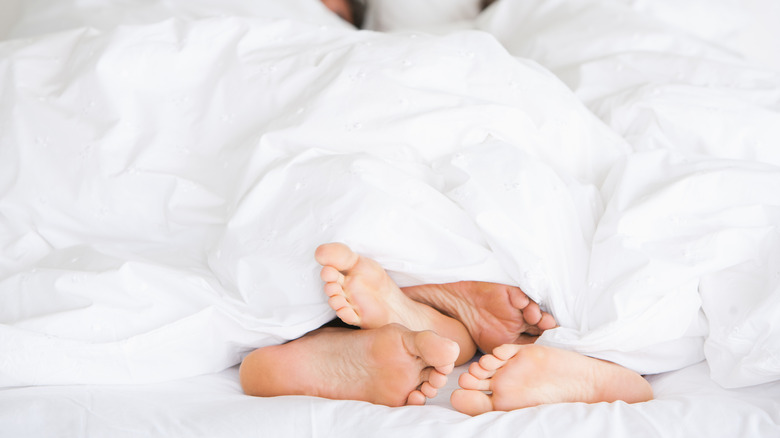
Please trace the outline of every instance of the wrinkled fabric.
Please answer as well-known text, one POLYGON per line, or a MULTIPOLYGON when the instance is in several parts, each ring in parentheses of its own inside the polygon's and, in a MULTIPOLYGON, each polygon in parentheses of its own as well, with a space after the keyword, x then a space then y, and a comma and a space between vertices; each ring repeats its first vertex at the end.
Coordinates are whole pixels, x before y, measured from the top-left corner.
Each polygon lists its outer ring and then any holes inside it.
MULTIPOLYGON (((715 379, 726 386, 745 386, 778 379, 778 272, 780 177, 776 147, 778 75, 712 49, 675 55, 687 81, 671 84, 655 77, 668 70, 669 58, 636 49, 639 65, 660 63, 629 81, 615 67, 627 54, 620 31, 570 63, 577 80, 549 59, 577 52, 535 42, 527 53, 499 25, 506 16, 534 21, 500 1, 477 24, 492 33, 469 31, 446 34, 356 32, 342 23, 234 13, 223 16, 149 4, 120 27, 103 13, 79 15, 96 26, 65 20, 57 32, 41 33, 41 15, 19 21, 0 48, 0 248, 0 350, 13 352, 0 358, 0 386, 154 382, 214 372, 236 364, 251 349, 295 339, 334 317, 324 296, 312 252, 321 243, 340 240, 380 262, 401 285, 477 279, 517 285, 555 316, 561 327, 544 333, 540 342, 611 360, 645 374, 679 369, 707 358, 715 379), (586 75, 592 53, 597 76, 586 75), (715 76, 708 89, 696 81, 715 76), (597 52, 613 43, 613 54, 597 52)), ((545 33, 566 42, 579 33, 545 33)), ((578 14, 556 16, 561 27, 578 14)))
POLYGON ((775 2, 753 1, 740 2, 597 0, 581 2, 550 1, 498 2, 478 19, 476 27, 495 35, 513 55, 535 60, 561 78, 589 109, 632 146, 633 154, 614 166, 601 194, 607 205, 595 231, 588 274, 588 292, 566 300, 579 313, 579 331, 558 330, 545 334, 546 342, 619 362, 652 373, 644 354, 623 355, 643 342, 645 352, 655 357, 666 356, 664 368, 676 360, 681 364, 691 359, 702 335, 706 339, 703 350, 716 381, 725 386, 746 386, 775 380, 780 369, 780 339, 777 335, 780 237, 778 233, 780 138, 780 30, 772 24, 780 18, 780 9, 775 2), (626 335, 624 347, 615 342, 615 331, 626 335), (677 340, 658 338, 662 333, 677 331, 677 340))

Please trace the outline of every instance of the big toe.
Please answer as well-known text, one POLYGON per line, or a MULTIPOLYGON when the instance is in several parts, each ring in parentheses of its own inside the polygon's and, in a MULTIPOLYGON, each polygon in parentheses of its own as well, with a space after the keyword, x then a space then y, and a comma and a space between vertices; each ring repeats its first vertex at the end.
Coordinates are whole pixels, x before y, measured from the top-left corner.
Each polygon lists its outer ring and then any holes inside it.
POLYGON ((345 271, 350 269, 356 265, 359 259, 359 255, 352 251, 346 244, 335 242, 337 243, 329 243, 321 245, 315 250, 315 258, 318 263, 324 266, 331 266, 340 271, 345 271))
POLYGON ((450 399, 452 405, 457 411, 473 416, 488 412, 493 410, 493 405, 490 396, 480 391, 459 389, 453 392, 450 399))
POLYGON ((405 344, 408 351, 412 354, 421 358, 426 365, 434 368, 439 372, 446 375, 450 373, 454 368, 454 364, 458 357, 459 353, 459 347, 457 343, 449 339, 442 337, 431 331, 423 331, 419 332, 406 332, 405 344))

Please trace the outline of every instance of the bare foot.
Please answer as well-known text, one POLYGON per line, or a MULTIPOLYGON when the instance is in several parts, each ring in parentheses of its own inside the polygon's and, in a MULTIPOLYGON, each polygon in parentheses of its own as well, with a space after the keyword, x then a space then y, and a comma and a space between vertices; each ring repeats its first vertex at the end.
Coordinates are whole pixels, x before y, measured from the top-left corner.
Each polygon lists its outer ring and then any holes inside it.
POLYGON ((328 243, 317 248, 315 258, 322 266, 321 277, 326 283, 323 289, 329 297, 329 304, 336 312, 338 317, 346 323, 364 328, 378 328, 387 324, 396 323, 415 331, 430 330, 457 342, 461 351, 456 361, 457 365, 464 363, 472 358, 476 351, 476 347, 466 327, 457 320, 443 314, 430 306, 413 300, 405 295, 379 264, 373 260, 360 256, 342 243, 328 243))
POLYGON ((414 286, 401 289, 405 294, 415 300, 429 305, 462 322, 470 332, 471 336, 482 351, 489 352, 500 345, 513 343, 522 344, 534 343, 536 337, 544 331, 556 327, 556 322, 550 314, 542 311, 537 304, 528 297, 517 287, 485 282, 464 281, 456 283, 414 286))
POLYGON ((452 371, 458 352, 457 344, 430 331, 414 332, 395 324, 371 330, 355 330, 340 328, 322 328, 303 337, 285 344, 257 349, 245 358, 240 369, 241 384, 246 394, 256 396, 307 395, 332 399, 359 400, 391 406, 422 405, 426 398, 435 397, 438 389, 446 384, 446 375, 452 371))
POLYGON ((460 375, 459 384, 462 388, 452 392, 451 403, 456 410, 471 415, 476 415, 493 410, 506 411, 551 403, 578 402, 591 403, 621 401, 629 403, 648 401, 653 397, 652 388, 642 376, 619 365, 585 356, 574 352, 537 345, 526 345, 506 344, 495 349, 493 353, 484 356, 469 367, 469 372, 460 375), (491 395, 482 391, 492 391, 491 395))

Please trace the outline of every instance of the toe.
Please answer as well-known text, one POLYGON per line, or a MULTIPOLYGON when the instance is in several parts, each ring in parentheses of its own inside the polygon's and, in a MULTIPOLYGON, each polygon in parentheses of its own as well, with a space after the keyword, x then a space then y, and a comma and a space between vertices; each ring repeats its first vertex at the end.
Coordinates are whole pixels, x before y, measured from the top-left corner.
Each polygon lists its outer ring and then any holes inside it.
POLYGON ((337 315, 343 322, 352 325, 359 325, 360 321, 360 318, 353 308, 349 307, 343 307, 335 311, 337 315))
POLYGON ((544 312, 541 319, 537 325, 541 330, 548 330, 556 327, 557 324, 554 318, 551 314, 544 312))
POLYGON ((490 379, 481 379, 476 377, 470 373, 464 373, 459 376, 458 383, 461 388, 472 390, 489 391, 490 389, 490 379))
POLYGON ((344 289, 337 283, 325 283, 325 285, 322 289, 325 291, 325 295, 326 295, 330 297, 337 295, 343 295, 344 293, 344 289))
POLYGON ((333 295, 328 301, 329 306, 334 310, 337 311, 341 310, 343 308, 349 308, 350 306, 346 298, 342 295, 333 295))
POLYGON ((445 376, 451 373, 454 369, 454 361, 451 363, 449 363, 445 365, 437 366, 436 365, 435 370, 445 376))
POLYGON ((359 259, 359 255, 351 250, 349 247, 341 243, 328 243, 318 247, 315 252, 315 258, 317 262, 324 266, 331 266, 340 271, 347 271, 356 265, 359 259))
POLYGON ((422 392, 418 390, 413 390, 409 395, 407 399, 407 405, 415 405, 420 406, 425 404, 426 397, 422 392))
POLYGON ((422 359, 425 364, 434 368, 439 372, 443 374, 449 374, 454 368, 454 363, 459 354, 459 348, 456 342, 442 337, 431 331, 414 332, 408 331, 404 333, 404 344, 409 352, 411 354, 422 359))
POLYGON ((492 400, 489 396, 480 391, 458 389, 454 391, 451 397, 451 403, 454 408, 460 412, 473 416, 488 412, 493 410, 492 400))
POLYGON ((510 302, 514 308, 519 309, 523 309, 528 306, 531 302, 530 298, 520 289, 516 287, 508 287, 510 302))
POLYGON ((332 297, 338 295, 342 295, 344 292, 343 288, 337 283, 326 283, 323 289, 327 296, 332 297))
POLYGON ((526 323, 533 325, 537 325, 542 318, 542 313, 537 303, 531 301, 522 311, 523 317, 526 323))
MULTIPOLYGON (((502 361, 501 365, 516 355, 525 346, 514 344, 505 344, 497 347, 493 350, 493 354, 498 360, 502 361)), ((493 369, 497 369, 497 367, 493 369)))
POLYGON ((438 388, 443 388, 446 384, 448 379, 446 375, 439 372, 435 370, 432 370, 429 375, 427 380, 433 387, 438 388))
POLYGON ((482 366, 481 366, 479 362, 473 362, 469 367, 469 373, 473 376, 478 379, 487 379, 491 377, 495 373, 495 369, 486 369, 482 366))
POLYGON ((331 266, 324 266, 320 272, 320 276, 323 281, 327 283, 337 283, 343 286, 344 279, 344 275, 335 268, 331 266))
POLYGON ((426 398, 434 398, 438 394, 438 390, 432 385, 428 382, 423 382, 423 383, 420 388, 420 390, 426 398))
MULTIPOLYGON (((487 371, 493 371, 501 367, 505 362, 505 361, 497 357, 493 354, 486 354, 480 358, 478 363, 481 368, 487 371)), ((500 348, 502 347, 500 346, 493 350, 494 351, 500 348)))

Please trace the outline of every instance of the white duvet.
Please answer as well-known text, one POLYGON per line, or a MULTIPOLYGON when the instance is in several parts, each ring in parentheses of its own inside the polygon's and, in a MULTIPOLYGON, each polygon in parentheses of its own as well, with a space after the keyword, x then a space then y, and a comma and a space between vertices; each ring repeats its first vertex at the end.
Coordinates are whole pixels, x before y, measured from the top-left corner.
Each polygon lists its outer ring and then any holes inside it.
POLYGON ((80 2, 9 2, 0 47, 0 386, 156 382, 216 372, 237 364, 248 350, 301 336, 334 317, 322 293, 313 251, 320 242, 343 241, 383 264, 401 285, 473 279, 516 284, 555 315, 561 327, 544 333, 541 342, 612 360, 645 374, 676 370, 706 358, 715 381, 725 386, 747 386, 780 379, 780 75, 768 64, 658 19, 640 22, 636 2, 601 1, 577 8, 558 2, 499 2, 477 20, 479 30, 444 34, 355 32, 312 0, 282 2, 148 2, 109 9, 80 2), (609 25, 612 33, 577 33, 544 23, 575 23, 588 13, 590 26, 609 25), (510 20, 540 24, 528 35, 510 20))

